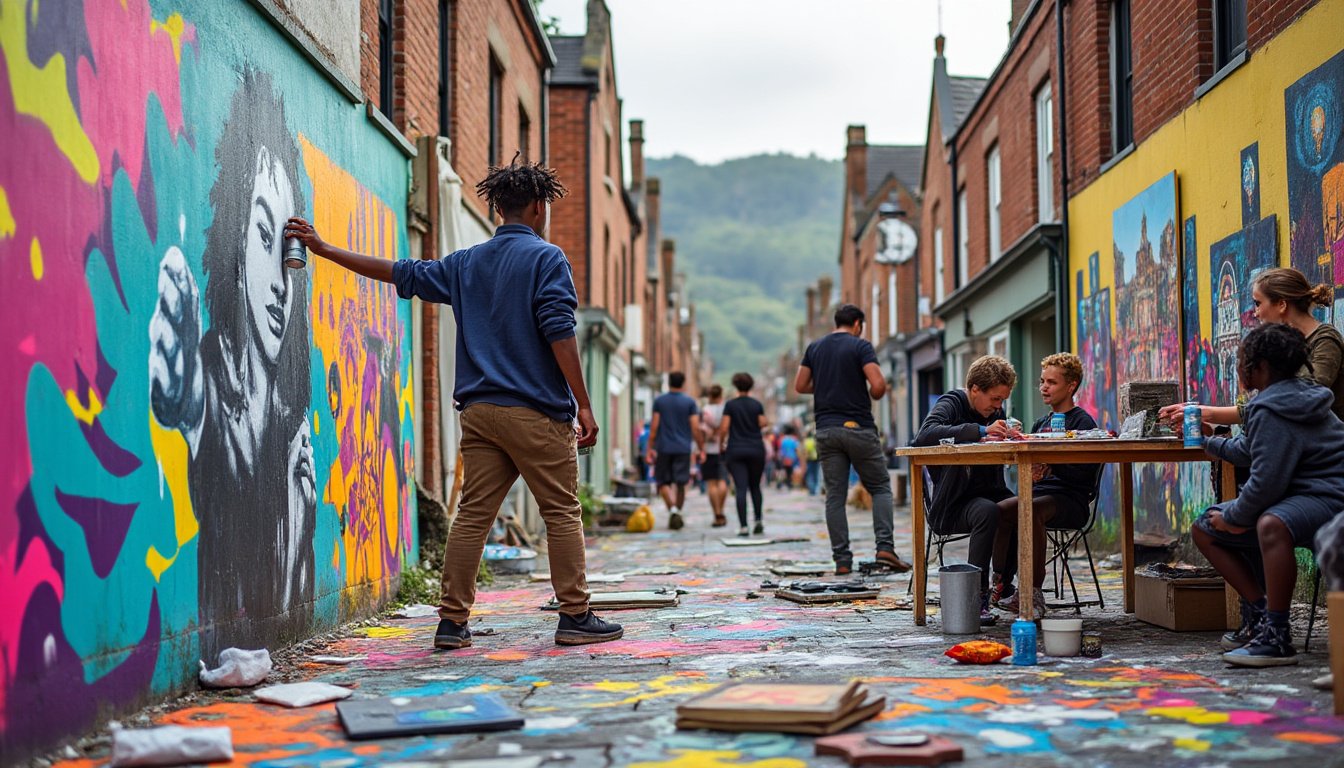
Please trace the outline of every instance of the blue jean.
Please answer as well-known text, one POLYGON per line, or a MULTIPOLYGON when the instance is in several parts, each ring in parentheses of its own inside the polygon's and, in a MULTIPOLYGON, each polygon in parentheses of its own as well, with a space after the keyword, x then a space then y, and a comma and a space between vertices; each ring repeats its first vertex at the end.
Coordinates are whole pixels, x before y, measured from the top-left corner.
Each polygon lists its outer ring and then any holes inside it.
POLYGON ((816 431, 818 454, 826 485, 825 514, 833 559, 837 564, 852 565, 852 558, 846 512, 848 481, 851 468, 857 472, 860 481, 872 498, 872 518, 877 550, 894 552, 893 529, 893 499, 890 480, 880 438, 875 429, 831 427, 816 431))
POLYGON ((807 463, 805 471, 805 484, 810 495, 815 496, 820 492, 821 482, 821 466, 819 458, 813 458, 807 463))

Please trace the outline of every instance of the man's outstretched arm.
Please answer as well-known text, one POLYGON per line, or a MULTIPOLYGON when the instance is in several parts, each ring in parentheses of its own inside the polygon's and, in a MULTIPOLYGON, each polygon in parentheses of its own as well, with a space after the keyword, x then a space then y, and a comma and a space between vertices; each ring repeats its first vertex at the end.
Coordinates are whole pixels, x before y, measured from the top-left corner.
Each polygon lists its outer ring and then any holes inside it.
POLYGON ((284 229, 285 237, 293 237, 299 239, 310 252, 335 263, 349 270, 366 277, 388 283, 394 282, 393 273, 393 261, 360 254, 337 247, 322 240, 310 223, 298 216, 288 219, 284 229))

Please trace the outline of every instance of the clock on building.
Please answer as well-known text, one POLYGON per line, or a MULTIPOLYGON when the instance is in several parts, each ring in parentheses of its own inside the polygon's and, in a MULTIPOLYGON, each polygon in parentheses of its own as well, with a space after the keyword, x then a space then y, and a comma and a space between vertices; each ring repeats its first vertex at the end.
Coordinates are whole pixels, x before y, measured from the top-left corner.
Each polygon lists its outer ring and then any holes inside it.
POLYGON ((887 218, 878 222, 878 248, 876 256, 877 263, 888 264, 896 264, 905 263, 914 255, 917 243, 917 233, 908 223, 896 218, 887 218))

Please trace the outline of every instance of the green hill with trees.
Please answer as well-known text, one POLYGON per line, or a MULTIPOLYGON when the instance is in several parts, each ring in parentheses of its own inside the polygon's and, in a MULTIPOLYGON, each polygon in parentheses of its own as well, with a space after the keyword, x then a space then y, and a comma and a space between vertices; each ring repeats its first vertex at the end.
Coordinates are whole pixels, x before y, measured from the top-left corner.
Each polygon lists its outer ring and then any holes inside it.
POLYGON ((756 374, 764 364, 792 343, 805 311, 805 289, 824 273, 835 273, 842 212, 843 167, 841 161, 777 154, 736 159, 705 166, 683 156, 648 160, 648 175, 661 178, 662 236, 676 240, 678 270, 686 273, 699 324, 721 381, 740 369, 756 374))

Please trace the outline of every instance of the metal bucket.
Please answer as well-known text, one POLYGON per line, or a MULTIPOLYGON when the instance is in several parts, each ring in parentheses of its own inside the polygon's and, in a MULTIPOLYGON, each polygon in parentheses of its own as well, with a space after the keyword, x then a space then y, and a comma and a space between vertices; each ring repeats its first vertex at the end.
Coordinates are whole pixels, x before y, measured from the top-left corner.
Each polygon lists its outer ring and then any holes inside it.
POLYGON ((980 585, 981 569, 973 565, 961 563, 939 567, 940 615, 943 634, 976 634, 980 632, 980 608, 981 604, 980 585))

